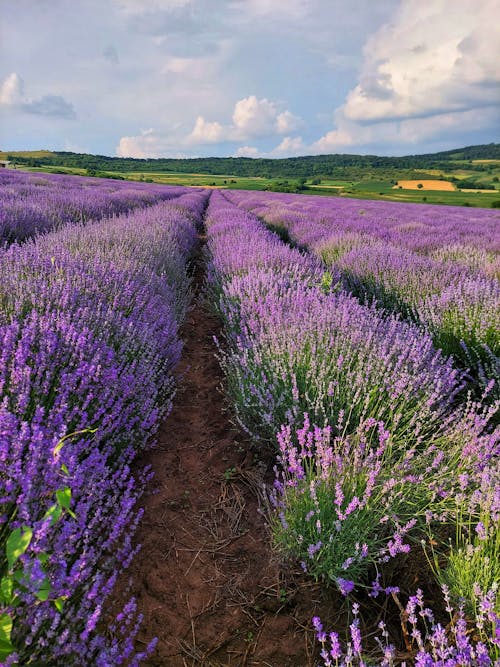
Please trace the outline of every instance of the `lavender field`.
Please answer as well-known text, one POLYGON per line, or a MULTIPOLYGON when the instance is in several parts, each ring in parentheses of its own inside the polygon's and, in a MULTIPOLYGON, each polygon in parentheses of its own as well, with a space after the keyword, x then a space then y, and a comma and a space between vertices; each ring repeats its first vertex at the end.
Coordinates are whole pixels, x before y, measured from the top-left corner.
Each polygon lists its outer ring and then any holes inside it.
POLYGON ((3 171, 0 178, 0 665, 273 665, 466 667, 500 665, 500 282, 500 219, 497 211, 271 193, 199 189, 3 171), (245 562, 245 548, 232 553, 233 544, 246 534, 262 548, 257 570, 266 571, 269 548, 279 573, 275 606, 269 606, 267 582, 256 580, 236 605, 227 591, 245 562), (186 378, 198 369, 196 321, 212 319, 205 354, 220 367, 221 381, 186 397, 186 378), (207 503, 229 515, 228 493, 241 500, 232 536, 220 536, 220 524, 210 524, 207 503), (212 431, 190 435, 199 412, 211 413, 211 396, 222 389, 225 403, 212 418, 212 431), (264 653, 265 624, 282 632, 288 646, 279 653, 264 653), (135 568, 143 530, 163 548, 142 555, 147 572, 135 568), (232 633, 229 639, 195 639, 211 623, 232 633), (227 457, 216 444, 233 427, 238 431, 227 457), (258 503, 242 505, 238 483, 248 493, 258 488, 258 503), (192 476, 193 456, 214 477, 192 476), (181 551, 188 552, 187 568, 173 574, 181 551), (183 400, 180 431, 170 415, 183 400), (168 494, 163 506, 153 505, 157 488, 168 494), (184 548, 180 531, 201 537, 184 548), (182 631, 167 628, 175 616, 185 623, 182 631), (202 575, 215 563, 215 583, 202 575), (142 590, 162 583, 170 593, 142 590), (176 440, 175 458, 164 463, 176 440))

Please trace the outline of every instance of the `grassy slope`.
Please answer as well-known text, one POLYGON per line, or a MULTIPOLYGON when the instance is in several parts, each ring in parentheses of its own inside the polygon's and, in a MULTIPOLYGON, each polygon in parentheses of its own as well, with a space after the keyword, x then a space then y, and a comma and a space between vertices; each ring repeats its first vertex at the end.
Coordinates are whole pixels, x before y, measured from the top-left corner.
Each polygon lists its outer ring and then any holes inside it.
MULTIPOLYGON (((433 178, 446 180, 453 177, 460 180, 470 178, 479 183, 490 186, 494 177, 500 178, 500 160, 458 160, 450 159, 446 169, 425 168, 405 169, 382 167, 346 167, 339 170, 339 177, 321 177, 321 184, 314 185, 311 178, 306 180, 307 189, 303 194, 315 194, 327 196, 344 196, 366 199, 468 206, 489 207, 500 198, 499 183, 494 184, 497 189, 497 193, 479 193, 462 191, 446 192, 442 191, 394 190, 393 186, 396 180, 433 178), (488 171, 476 171, 478 165, 486 167, 488 171)), ((176 185, 203 186, 259 190, 271 188, 286 181, 292 186, 299 183, 294 177, 272 178, 253 176, 219 175, 192 173, 140 172, 118 172, 106 171, 111 176, 118 176, 132 180, 151 180, 157 183, 176 185)), ((60 172, 86 175, 86 169, 45 165, 41 167, 20 167, 34 171, 60 172)), ((8 155, 35 158, 54 156, 50 151, 22 151, 9 153, 8 155)), ((0 151, 0 159, 6 159, 7 153, 0 151)))

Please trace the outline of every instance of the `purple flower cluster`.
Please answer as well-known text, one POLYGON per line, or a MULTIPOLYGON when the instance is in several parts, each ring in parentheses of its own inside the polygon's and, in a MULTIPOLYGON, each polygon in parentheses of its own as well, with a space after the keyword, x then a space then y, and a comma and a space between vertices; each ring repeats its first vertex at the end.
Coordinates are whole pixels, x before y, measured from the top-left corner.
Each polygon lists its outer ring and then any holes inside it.
MULTIPOLYGON (((275 541, 286 555, 295 557, 309 575, 336 583, 342 595, 349 596, 360 585, 368 587, 373 597, 398 591, 397 580, 380 584, 380 573, 393 571, 384 565, 395 558, 405 558, 438 527, 440 538, 435 549, 436 561, 441 563, 463 548, 475 547, 471 540, 487 535, 472 567, 458 558, 452 593, 455 599, 468 593, 465 581, 477 575, 491 593, 492 576, 484 574, 495 558, 499 532, 500 468, 498 463, 500 432, 490 425, 498 406, 456 401, 465 377, 433 346, 432 337, 421 329, 353 298, 314 258, 280 241, 255 215, 230 203, 235 194, 213 193, 207 214, 210 289, 224 325, 224 340, 219 344, 221 364, 227 379, 227 388, 240 423, 254 436, 272 442, 278 437, 279 450, 272 502, 276 508, 275 541)), ((361 661, 359 626, 352 624, 353 657, 361 661)))
POLYGON ((483 391, 493 379, 497 386, 488 388, 492 398, 500 398, 500 283, 500 227, 498 213, 490 210, 467 210, 458 208, 335 199, 320 197, 301 197, 273 193, 261 194, 231 192, 230 197, 242 207, 252 210, 277 229, 285 229, 292 241, 311 250, 333 269, 345 288, 364 300, 396 312, 424 326, 437 346, 447 355, 453 355, 463 368, 471 368, 483 391))
POLYGON ((394 438, 403 438, 406 447, 414 437, 420 442, 428 434, 440 435, 462 384, 461 374, 433 347, 431 338, 417 328, 360 303, 346 292, 324 292, 321 286, 323 271, 314 259, 284 244, 252 215, 230 206, 220 193, 212 195, 207 217, 210 281, 218 296, 218 308, 225 323, 226 349, 222 354, 222 363, 230 380, 229 385, 241 422, 254 434, 274 439, 282 424, 299 422, 306 411, 316 424, 345 422, 341 427, 355 429, 365 419, 372 418, 383 422, 394 438))
POLYGON ((303 226, 306 220, 311 222, 306 244, 310 245, 322 241, 327 233, 352 233, 407 249, 423 255, 430 255, 447 247, 453 249, 452 254, 458 255, 460 247, 469 255, 472 248, 490 253, 491 257, 500 253, 499 215, 497 210, 475 208, 467 210, 461 207, 442 206, 349 199, 262 192, 232 191, 228 193, 230 200, 252 210, 256 215, 264 217, 270 216, 273 221, 280 222, 293 227, 295 223, 303 226))
POLYGON ((12 659, 40 664, 136 665, 141 657, 134 654, 134 638, 139 620, 132 600, 116 621, 112 633, 97 631, 104 604, 119 574, 134 555, 132 537, 141 513, 137 505, 149 473, 132 475, 131 464, 138 451, 152 441, 160 418, 170 410, 174 389, 172 371, 182 351, 177 332, 189 299, 189 276, 185 265, 197 239, 196 227, 208 196, 202 191, 103 221, 70 226, 0 252, 0 549, 5 554, 5 536, 16 527, 30 525, 34 535, 22 561, 35 579, 40 577, 36 565, 42 557, 50 582, 50 599, 42 602, 27 585, 20 604, 10 612, 14 618, 12 638, 18 652, 12 659), (71 511, 51 527, 44 515, 61 483, 61 468, 69 472, 63 483, 71 489, 71 511), (75 432, 59 452, 57 442, 75 432), (66 600, 59 607, 50 600, 66 600))
POLYGON ((500 657, 500 617, 491 611, 492 601, 490 597, 478 593, 477 598, 478 603, 474 621, 476 636, 471 635, 470 623, 466 619, 462 604, 453 609, 447 589, 444 585, 442 591, 450 621, 446 627, 436 620, 433 611, 426 606, 421 589, 409 599, 407 605, 402 611, 401 620, 409 645, 412 655, 411 662, 398 660, 395 644, 389 643, 389 633, 383 621, 379 623, 380 634, 376 639, 379 648, 378 655, 370 654, 363 648, 362 639, 359 627, 359 605, 353 604, 353 621, 349 627, 350 635, 343 647, 337 632, 325 632, 320 617, 313 617, 312 624, 321 645, 321 667, 389 667, 413 665, 417 667, 495 667, 500 657))
POLYGON ((71 222, 82 222, 120 214, 136 208, 175 198, 187 192, 186 188, 144 184, 116 180, 47 174, 34 174, 20 171, 2 170, 0 174, 0 247, 14 241, 21 241, 71 222))

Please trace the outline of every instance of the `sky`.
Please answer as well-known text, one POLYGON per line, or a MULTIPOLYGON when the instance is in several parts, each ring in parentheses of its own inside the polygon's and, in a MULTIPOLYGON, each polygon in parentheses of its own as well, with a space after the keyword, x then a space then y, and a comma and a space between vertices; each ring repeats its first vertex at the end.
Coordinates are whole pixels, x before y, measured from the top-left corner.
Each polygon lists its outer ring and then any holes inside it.
POLYGON ((499 140, 500 116, 500 25, 497 0, 17 0, 0 0, 0 150, 61 150, 141 158, 218 156, 279 157, 332 153, 401 155, 434 151, 499 140))

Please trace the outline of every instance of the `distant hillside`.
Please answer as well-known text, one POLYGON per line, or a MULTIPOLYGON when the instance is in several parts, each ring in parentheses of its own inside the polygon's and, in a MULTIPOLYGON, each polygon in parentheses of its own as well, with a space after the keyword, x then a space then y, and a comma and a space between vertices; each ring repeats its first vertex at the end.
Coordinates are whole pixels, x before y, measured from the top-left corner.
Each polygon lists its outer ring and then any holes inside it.
POLYGON ((122 158, 66 152, 51 152, 47 151, 0 153, 17 164, 31 167, 44 166, 80 168, 89 170, 127 173, 132 172, 150 173, 154 172, 207 174, 273 178, 289 177, 302 178, 333 175, 346 168, 424 169, 445 169, 452 164, 460 161, 489 160, 500 160, 500 144, 491 144, 472 146, 435 153, 400 157, 385 157, 370 155, 336 154, 277 159, 233 157, 215 158, 173 159, 144 159, 122 158))

